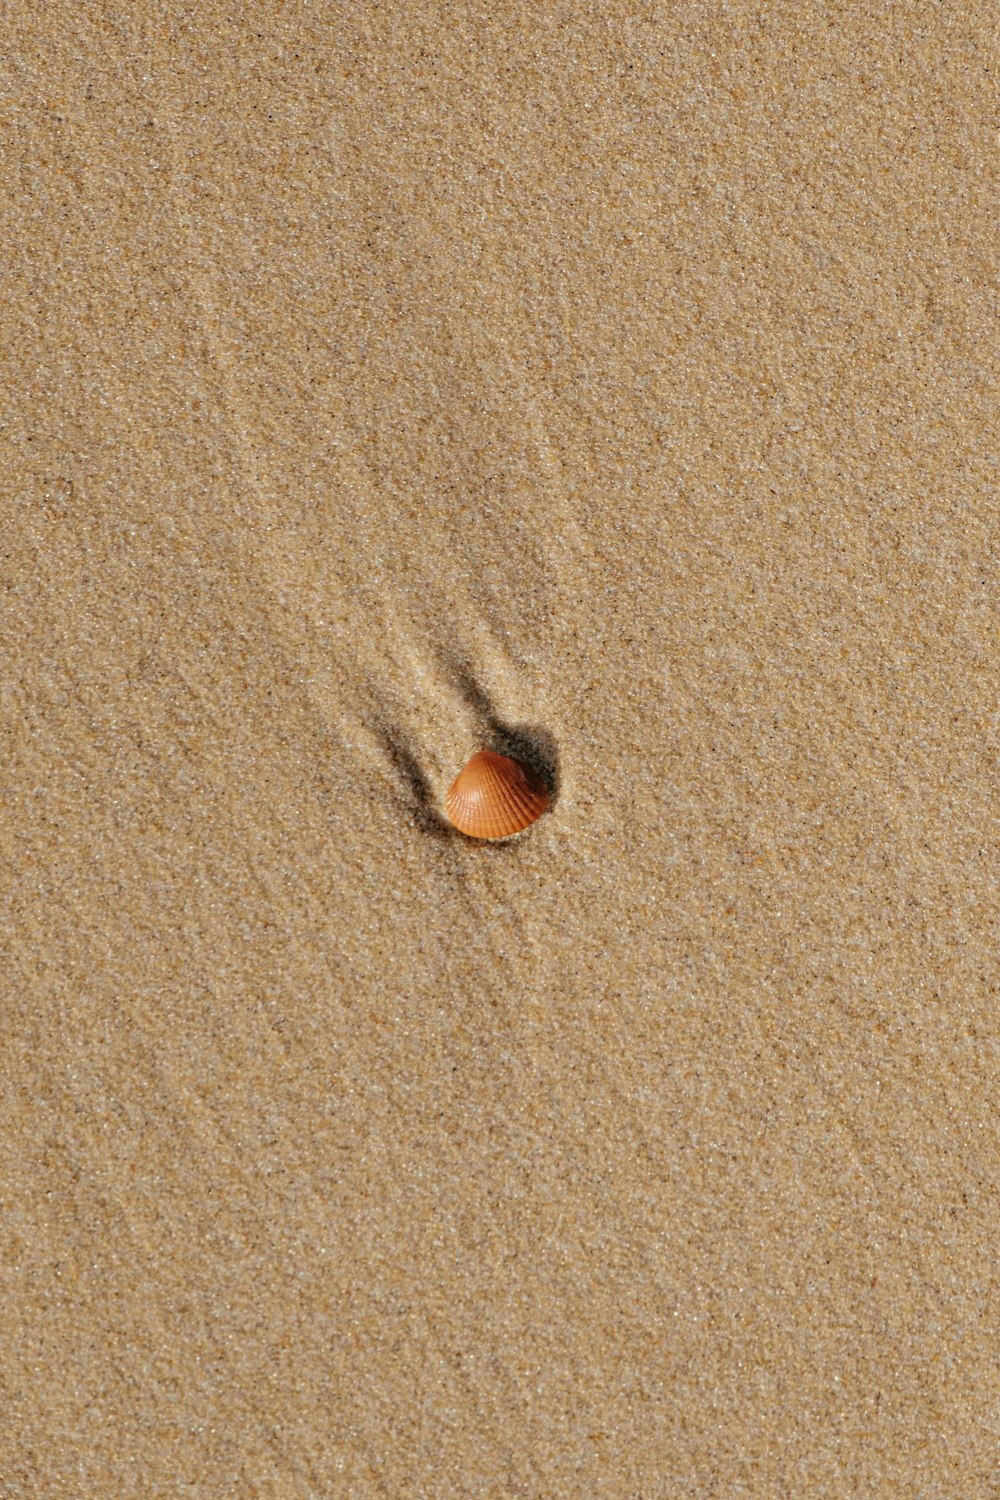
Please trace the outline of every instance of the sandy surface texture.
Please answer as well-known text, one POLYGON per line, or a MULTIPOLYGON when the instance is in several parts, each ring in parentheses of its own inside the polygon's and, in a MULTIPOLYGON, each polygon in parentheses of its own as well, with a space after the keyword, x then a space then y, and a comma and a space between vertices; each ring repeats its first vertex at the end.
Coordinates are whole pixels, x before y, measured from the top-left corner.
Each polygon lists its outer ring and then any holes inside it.
POLYGON ((14 4, 4 7, 0 75, 0 1497, 4 1500, 231 1500, 989 1500, 1000 1495, 1000 951, 997 24, 987 3, 841 5, 441 0, 14 4), (517 751, 549 779, 551 810, 515 842, 479 845, 447 826, 443 797, 480 747, 517 751))

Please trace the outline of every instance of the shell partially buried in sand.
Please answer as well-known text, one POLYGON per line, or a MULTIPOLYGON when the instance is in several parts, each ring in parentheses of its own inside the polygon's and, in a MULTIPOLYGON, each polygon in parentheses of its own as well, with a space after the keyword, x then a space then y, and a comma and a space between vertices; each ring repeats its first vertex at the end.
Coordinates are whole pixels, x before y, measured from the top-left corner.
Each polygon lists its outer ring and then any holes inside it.
POLYGON ((548 789, 540 776, 519 761, 489 750, 483 750, 474 755, 453 783, 446 797, 446 807, 450 820, 459 831, 471 837, 487 840, 505 839, 522 831, 538 819, 548 806, 548 789))

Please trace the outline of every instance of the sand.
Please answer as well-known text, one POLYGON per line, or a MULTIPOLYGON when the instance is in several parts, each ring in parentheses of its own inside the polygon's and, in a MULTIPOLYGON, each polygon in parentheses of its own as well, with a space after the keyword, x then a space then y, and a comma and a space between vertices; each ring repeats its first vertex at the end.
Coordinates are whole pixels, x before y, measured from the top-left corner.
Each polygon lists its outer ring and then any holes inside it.
POLYGON ((0 490, 0 904, 0 1494, 4 1497, 274 1497, 278 1500, 674 1500, 683 1497, 994 1497, 1000 1494, 998 633, 996 15, 988 4, 849 6, 506 3, 26 5, 4 10, 0 490), (552 781, 553 809, 516 842, 481 846, 448 829, 443 795, 468 756, 483 745, 520 748, 552 781))

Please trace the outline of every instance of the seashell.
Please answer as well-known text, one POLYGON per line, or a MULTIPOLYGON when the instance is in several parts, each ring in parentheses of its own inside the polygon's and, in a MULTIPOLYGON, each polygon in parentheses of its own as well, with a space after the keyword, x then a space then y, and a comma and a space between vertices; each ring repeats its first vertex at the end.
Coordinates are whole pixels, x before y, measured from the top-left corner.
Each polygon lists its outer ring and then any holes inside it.
POLYGON ((456 828, 470 837, 489 840, 505 839, 520 832, 542 815, 548 803, 548 790, 541 777, 517 760, 483 749, 474 755, 452 784, 446 798, 448 816, 456 828))

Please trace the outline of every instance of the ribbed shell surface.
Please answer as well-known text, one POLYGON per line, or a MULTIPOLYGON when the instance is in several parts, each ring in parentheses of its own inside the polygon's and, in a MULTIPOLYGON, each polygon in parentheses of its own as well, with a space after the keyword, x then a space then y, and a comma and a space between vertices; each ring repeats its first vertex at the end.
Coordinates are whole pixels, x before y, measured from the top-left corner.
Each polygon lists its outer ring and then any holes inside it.
POLYGON ((526 828, 544 812, 548 802, 548 791, 543 781, 533 771, 516 760, 485 749, 475 754, 456 779, 447 795, 446 806, 449 817, 456 828, 474 838, 494 840, 510 837, 526 828))

